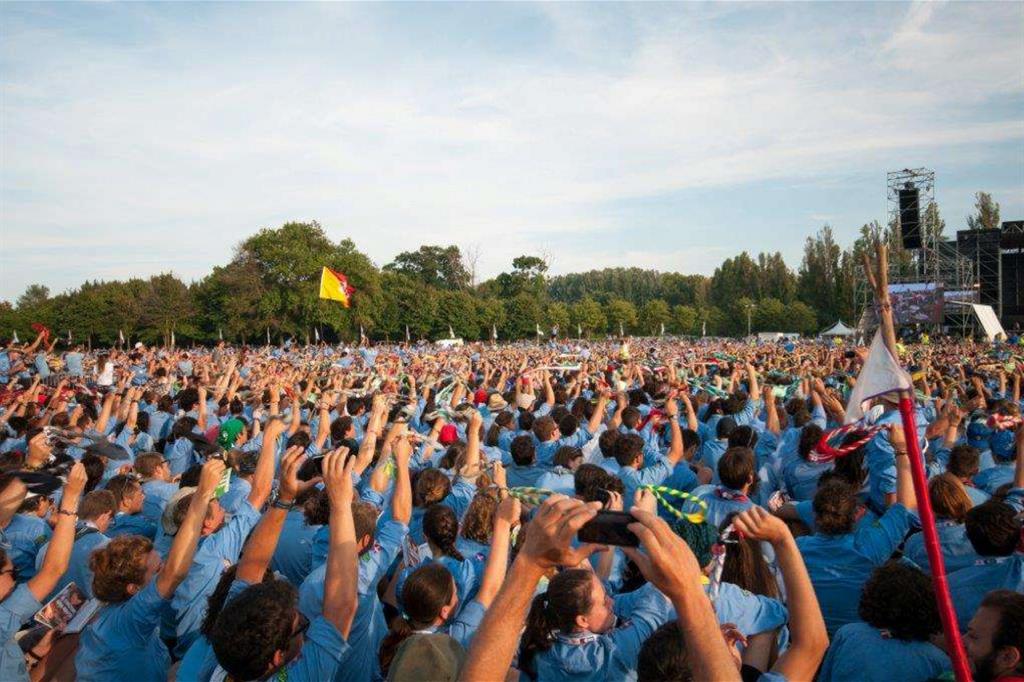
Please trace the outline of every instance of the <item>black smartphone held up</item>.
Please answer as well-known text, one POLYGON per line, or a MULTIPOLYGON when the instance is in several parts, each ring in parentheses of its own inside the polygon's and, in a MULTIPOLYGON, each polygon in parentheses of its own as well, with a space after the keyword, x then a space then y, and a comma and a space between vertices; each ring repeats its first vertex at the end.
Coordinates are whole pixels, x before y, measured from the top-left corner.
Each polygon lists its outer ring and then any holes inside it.
POLYGON ((639 546, 639 539, 633 532, 628 529, 628 525, 637 521, 630 513, 622 511, 598 511, 597 516, 579 529, 577 536, 581 542, 607 545, 633 547, 639 546))

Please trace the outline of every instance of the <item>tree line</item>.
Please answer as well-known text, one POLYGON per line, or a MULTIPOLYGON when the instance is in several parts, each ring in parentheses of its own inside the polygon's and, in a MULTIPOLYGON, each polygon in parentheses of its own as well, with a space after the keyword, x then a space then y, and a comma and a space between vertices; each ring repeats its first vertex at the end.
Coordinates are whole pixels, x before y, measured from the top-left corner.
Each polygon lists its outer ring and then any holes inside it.
MULTIPOLYGON (((547 337, 555 328, 562 337, 600 337, 621 332, 636 335, 674 334, 735 336, 762 331, 816 333, 840 319, 855 325, 861 312, 856 285, 861 254, 879 239, 889 243, 897 268, 914 268, 909 253, 900 248, 899 225, 864 224, 853 244, 843 249, 827 224, 806 239, 802 261, 793 271, 778 252, 753 255, 744 252, 721 263, 710 277, 629 267, 549 276, 547 260, 534 254, 515 257, 509 270, 479 284, 474 281, 474 265, 456 245, 425 245, 399 254, 380 269, 348 239, 333 243, 318 223, 291 222, 275 229, 263 229, 239 243, 231 260, 198 281, 187 284, 171 273, 119 281, 93 281, 54 296, 44 284, 31 284, 14 303, 0 301, 0 337, 17 333, 22 340, 30 338, 32 323, 43 323, 57 334, 82 343, 113 346, 123 333, 127 342, 164 343, 207 343, 219 339, 254 344, 287 339, 358 340, 360 331, 376 341, 448 337, 449 330, 463 339, 518 339, 535 337, 538 329, 547 337), (345 274, 356 291, 350 308, 318 298, 319 276, 324 264, 345 274)), ((999 206, 987 193, 977 193, 976 214, 967 220, 971 230, 999 226, 999 206)), ((946 225, 934 204, 923 218, 924 230, 941 237, 946 225)))

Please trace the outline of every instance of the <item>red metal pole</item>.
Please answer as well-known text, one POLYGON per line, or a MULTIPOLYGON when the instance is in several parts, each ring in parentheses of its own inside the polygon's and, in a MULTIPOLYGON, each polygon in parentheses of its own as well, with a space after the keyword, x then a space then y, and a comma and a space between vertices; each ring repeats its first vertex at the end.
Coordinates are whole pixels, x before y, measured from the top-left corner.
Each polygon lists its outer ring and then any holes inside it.
POLYGON ((952 604, 945 568, 928 491, 928 484, 916 428, 913 403, 908 393, 904 392, 900 396, 899 406, 908 452, 912 477, 922 529, 939 611, 945 635, 949 655, 952 662, 957 682, 970 682, 972 678, 969 664, 961 638, 955 611, 952 604))

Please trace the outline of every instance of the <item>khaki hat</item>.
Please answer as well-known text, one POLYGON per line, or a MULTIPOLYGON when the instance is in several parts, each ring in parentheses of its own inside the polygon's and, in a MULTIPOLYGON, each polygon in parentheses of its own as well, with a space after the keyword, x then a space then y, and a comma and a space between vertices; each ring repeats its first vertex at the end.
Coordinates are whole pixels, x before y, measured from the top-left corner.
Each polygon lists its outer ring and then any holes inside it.
POLYGON ((455 682, 466 658, 466 652, 460 644, 447 634, 435 633, 413 634, 400 645, 390 666, 387 678, 388 682, 455 682))
POLYGON ((169 498, 164 508, 161 518, 161 524, 166 535, 175 535, 178 529, 178 525, 174 522, 174 511, 179 501, 196 490, 196 487, 187 486, 180 489, 169 498))
POLYGON ((505 409, 508 405, 507 401, 502 396, 500 393, 494 392, 496 393, 491 393, 487 399, 487 408, 493 412, 499 412, 505 409))

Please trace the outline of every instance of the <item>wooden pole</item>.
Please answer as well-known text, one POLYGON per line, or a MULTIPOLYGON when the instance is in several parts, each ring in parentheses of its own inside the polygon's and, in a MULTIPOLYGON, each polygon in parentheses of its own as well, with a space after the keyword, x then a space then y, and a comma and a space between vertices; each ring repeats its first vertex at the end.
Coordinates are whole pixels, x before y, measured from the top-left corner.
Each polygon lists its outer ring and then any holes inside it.
MULTIPOLYGON (((928 489, 928 483, 917 433, 912 390, 900 392, 899 405, 921 525, 939 612, 949 652, 957 682, 971 682, 970 666, 962 642, 956 615, 951 598, 944 563, 928 489)), ((891 303, 888 291, 888 271, 887 248, 880 240, 877 246, 877 275, 872 274, 870 263, 865 254, 865 271, 874 290, 878 305, 881 331, 887 349, 898 364, 899 360, 891 303)))

